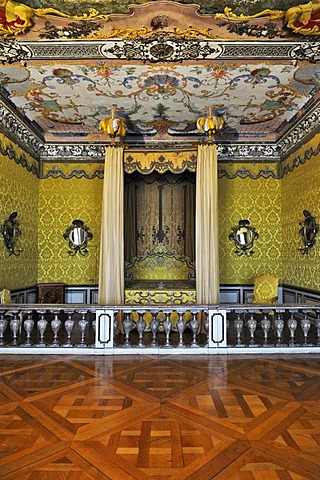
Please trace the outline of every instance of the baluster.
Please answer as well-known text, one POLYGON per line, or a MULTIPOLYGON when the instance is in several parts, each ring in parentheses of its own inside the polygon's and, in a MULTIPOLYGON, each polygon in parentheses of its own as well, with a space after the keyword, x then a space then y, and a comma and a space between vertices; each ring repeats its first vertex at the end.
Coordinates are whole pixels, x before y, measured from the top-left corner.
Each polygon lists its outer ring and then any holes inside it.
POLYGON ((170 319, 170 312, 164 312, 166 316, 166 318, 163 322, 164 332, 165 330, 166 340, 164 346, 166 348, 171 346, 169 341, 171 329, 172 329, 172 322, 170 319))
POLYGON ((60 329, 62 323, 58 316, 59 314, 59 312, 53 312, 54 316, 54 318, 51 322, 51 328, 53 332, 54 335, 52 344, 50 344, 50 347, 57 347, 59 346, 58 333, 60 329))
POLYGON ((197 318, 197 313, 192 312, 192 319, 189 323, 193 336, 193 338, 190 346, 193 348, 198 347, 197 341, 196 339, 199 329, 199 321, 197 318))
POLYGON ((307 346, 308 344, 308 334, 311 326, 311 322, 307 315, 308 312, 307 311, 303 311, 304 315, 300 322, 301 328, 303 332, 304 336, 304 345, 307 346))
POLYGON ((289 345, 292 346, 295 344, 294 338, 297 327, 298 322, 297 321, 294 317, 294 311, 290 310, 290 317, 287 322, 288 327, 290 334, 290 336, 289 345))
POLYGON ((253 312, 248 312, 250 313, 250 317, 247 321, 246 324, 250 334, 250 344, 252 345, 256 345, 254 337, 257 325, 257 321, 254 319, 253 312))
POLYGON ((317 317, 315 321, 315 325, 317 330, 317 345, 320 345, 320 311, 315 312, 317 313, 317 317))
MULTIPOLYGON (((204 329, 206 334, 206 339, 204 347, 208 345, 209 338, 208 340, 209 332, 209 317, 207 313, 204 313, 205 317, 205 318, 203 322, 204 329)), ((227 325, 227 334, 230 327, 230 320, 228 320, 227 325)))
POLYGON ((123 326, 125 334, 125 341, 123 345, 125 347, 130 347, 131 345, 130 346, 129 336, 133 326, 133 322, 130 316, 130 312, 125 312, 125 318, 123 321, 123 326))
POLYGON ((8 323, 4 316, 5 315, 4 312, 1 312, 0 325, 0 346, 4 346, 5 344, 3 337, 7 327, 8 323))
POLYGON ((270 330, 271 326, 271 322, 269 318, 268 319, 268 314, 267 312, 263 312, 263 318, 261 321, 261 327, 263 331, 264 338, 263 340, 263 344, 265 347, 268 343, 268 334, 270 330))
POLYGON ((136 323, 137 330, 139 335, 139 341, 138 345, 139 347, 143 347, 145 346, 143 343, 143 334, 145 330, 146 326, 146 323, 143 317, 144 313, 143 311, 138 311, 139 318, 137 322, 136 323))
MULTIPOLYGON (((122 320, 123 316, 123 312, 121 311, 117 311, 119 312, 114 312, 113 319, 113 337, 114 347, 119 346, 119 344, 116 339, 117 333, 121 332, 120 331, 120 321, 122 326, 123 325, 122 320)), ((93 326, 95 333, 96 331, 96 320, 94 320, 94 324, 93 326)))
POLYGON ((19 311, 15 310, 13 312, 12 310, 13 316, 13 317, 10 321, 10 328, 12 332, 13 336, 13 338, 11 344, 13 346, 18 346, 17 335, 20 330, 20 319, 18 316, 18 312, 19 311))
POLYGON ((242 317, 241 319, 240 313, 237 313, 237 317, 234 321, 234 326, 236 330, 237 339, 237 343, 236 346, 242 346, 241 339, 241 335, 243 328, 244 323, 242 317))
POLYGON ((44 336, 47 326, 48 322, 47 321, 44 317, 45 313, 44 311, 39 311, 40 317, 40 318, 37 322, 37 328, 39 332, 40 336, 40 340, 39 341, 36 345, 36 347, 45 347, 46 345, 46 343, 44 341, 44 336))
POLYGON ((26 339, 24 344, 23 345, 27 347, 29 347, 32 345, 30 337, 31 337, 31 334, 34 327, 34 321, 32 318, 32 312, 28 312, 27 317, 28 318, 24 321, 24 325, 23 325, 26 332, 26 339))
MULTIPOLYGON (((91 323, 93 332, 93 343, 90 343, 88 346, 91 348, 95 348, 96 336, 96 321, 95 316, 91 323)), ((116 342, 114 340, 114 346, 116 346, 116 342)), ((113 326, 114 328, 114 324, 113 322, 113 326)), ((114 330, 113 335, 115 332, 114 330)))
POLYGON ((150 323, 150 327, 152 334, 152 339, 151 346, 153 347, 158 346, 157 340, 156 340, 158 329, 159 331, 159 323, 156 317, 157 317, 157 313, 153 311, 152 316, 153 317, 150 323))
MULTIPOLYGON (((114 314, 113 321, 113 332, 114 338, 118 330, 119 326, 119 322, 118 321, 117 316, 118 315, 114 314)), ((96 328, 96 320, 94 320, 94 331, 96 328)))
POLYGON ((279 314, 278 312, 277 317, 274 321, 274 327, 276 331, 277 338, 276 342, 276 346, 280 346, 283 345, 281 341, 281 338, 284 327, 284 321, 282 318, 280 312, 279 314))
POLYGON ((183 340, 183 334, 186 326, 183 317, 184 312, 177 312, 179 316, 179 318, 176 324, 179 335, 179 340, 178 347, 184 347, 183 340))
POLYGON ((87 319, 86 320, 87 311, 84 311, 80 312, 82 316, 78 323, 79 325, 81 336, 80 343, 76 346, 81 347, 86 347, 87 345, 85 341, 85 336, 87 328, 89 323, 87 319))
POLYGON ((75 322, 72 317, 73 313, 74 312, 68 312, 66 321, 65 322, 64 326, 67 333, 67 339, 64 345, 63 344, 64 347, 71 348, 73 345, 71 341, 71 335, 74 328, 75 322))

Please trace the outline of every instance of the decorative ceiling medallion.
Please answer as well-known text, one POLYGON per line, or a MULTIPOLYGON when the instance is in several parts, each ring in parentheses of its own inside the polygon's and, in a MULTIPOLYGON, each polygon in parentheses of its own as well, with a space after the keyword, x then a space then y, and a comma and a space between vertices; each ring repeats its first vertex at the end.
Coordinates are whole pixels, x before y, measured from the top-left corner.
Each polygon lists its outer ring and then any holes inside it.
POLYGON ((168 62, 181 62, 185 60, 190 60, 213 59, 219 57, 222 52, 222 47, 214 42, 192 40, 186 38, 163 34, 159 34, 148 38, 138 38, 116 42, 111 47, 107 44, 101 47, 101 54, 109 58, 112 56, 117 59, 136 60, 153 63, 165 61, 168 62))

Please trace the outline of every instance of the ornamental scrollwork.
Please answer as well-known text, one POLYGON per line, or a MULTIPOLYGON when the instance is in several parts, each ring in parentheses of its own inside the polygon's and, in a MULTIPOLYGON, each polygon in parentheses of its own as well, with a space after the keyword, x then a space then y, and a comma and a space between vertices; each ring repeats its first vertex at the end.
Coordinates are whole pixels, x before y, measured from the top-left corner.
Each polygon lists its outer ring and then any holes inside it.
POLYGON ((222 52, 222 47, 215 42, 194 41, 184 37, 178 37, 161 33, 147 38, 135 38, 114 43, 111 47, 107 44, 101 47, 101 53, 107 57, 111 55, 119 59, 147 61, 153 63, 165 61, 170 62, 181 62, 188 59, 210 59, 218 57, 222 52))

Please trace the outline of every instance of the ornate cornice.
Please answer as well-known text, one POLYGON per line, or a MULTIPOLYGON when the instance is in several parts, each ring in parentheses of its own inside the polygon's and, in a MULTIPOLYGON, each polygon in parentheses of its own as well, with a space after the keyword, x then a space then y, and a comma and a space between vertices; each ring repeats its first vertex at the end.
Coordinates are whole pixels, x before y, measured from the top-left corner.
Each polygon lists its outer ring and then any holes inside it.
POLYGON ((320 130, 319 123, 320 109, 320 105, 316 105, 316 106, 300 119, 297 122, 289 131, 282 136, 281 140, 277 144, 280 155, 282 160, 286 158, 295 150, 305 143, 308 137, 315 134, 320 130))
MULTIPOLYGON (((62 41, 20 42, 28 50, 30 59, 41 60, 59 59, 63 60, 79 58, 98 59, 136 60, 154 62, 214 59, 218 58, 222 60, 227 59, 237 60, 242 59, 273 59, 290 60, 299 59, 304 52, 308 52, 309 43, 293 42, 261 41, 257 42, 249 41, 221 41, 209 38, 201 40, 178 35, 174 32, 163 34, 157 34, 152 36, 122 39, 113 39, 90 41, 62 41)), ((318 55, 318 50, 311 54, 318 55)))
MULTIPOLYGON (((95 162, 103 162, 104 157, 105 145, 92 143, 74 144, 45 144, 9 110, 8 106, 0 102, 0 114, 2 119, 1 130, 14 142, 33 157, 39 161, 39 166, 35 172, 40 178, 57 177, 69 178, 73 176, 79 178, 83 177, 88 178, 100 177, 102 173, 99 169, 95 172, 87 174, 85 164, 95 162), (43 177, 41 165, 48 162, 61 161, 61 159, 67 162, 80 162, 83 166, 75 168, 72 174, 65 175, 61 169, 48 169, 43 177)), ((235 162, 240 161, 260 163, 267 162, 279 163, 291 153, 305 143, 306 139, 319 129, 319 122, 320 106, 317 106, 304 117, 276 144, 218 144, 219 162, 235 162)), ((133 144, 128 147, 133 150, 148 151, 152 150, 159 151, 171 147, 181 151, 186 148, 195 147, 194 138, 191 143, 179 141, 178 146, 173 142, 169 145, 162 142, 151 142, 139 148, 133 144)), ((230 175, 226 170, 220 167, 220 176, 231 178, 235 176, 251 176, 256 179, 256 173, 252 176, 249 168, 242 168, 235 174, 230 175)), ((267 170, 264 166, 258 175, 264 177, 275 176, 274 169, 267 170)), ((14 159, 28 168, 23 159, 14 159)), ((297 161, 295 166, 302 162, 297 161)), ((36 169, 32 165, 32 170, 36 169)), ((284 173, 279 173, 279 177, 284 173)))
POLYGON ((0 101, 0 117, 1 119, 0 128, 3 133, 14 142, 18 144, 21 148, 38 160, 40 160, 44 145, 43 144, 36 135, 34 131, 28 128, 25 124, 18 116, 17 112, 12 112, 10 107, 7 105, 5 100, 1 98, 0 101))
POLYGON ((219 159, 227 161, 232 159, 234 161, 238 160, 263 161, 267 160, 275 162, 279 162, 280 158, 277 145, 275 144, 238 144, 224 145, 222 144, 218 146, 218 151, 219 159))
POLYGON ((98 159, 103 159, 105 152, 105 146, 98 144, 78 144, 72 143, 74 144, 47 144, 43 145, 43 149, 41 157, 42 161, 46 161, 54 159, 59 160, 63 159, 66 160, 79 160, 87 162, 90 161, 95 161, 98 159))

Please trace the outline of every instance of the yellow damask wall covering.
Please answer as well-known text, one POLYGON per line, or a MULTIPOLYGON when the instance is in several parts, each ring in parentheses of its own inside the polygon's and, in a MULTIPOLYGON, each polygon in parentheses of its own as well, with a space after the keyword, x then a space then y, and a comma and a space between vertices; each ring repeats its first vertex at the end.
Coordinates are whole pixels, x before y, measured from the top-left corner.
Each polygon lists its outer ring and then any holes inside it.
MULTIPOLYGON (((38 193, 39 181, 35 175, 6 155, 0 154, 0 218, 1 226, 5 218, 6 218, 14 211, 18 212, 17 220, 19 221, 22 233, 18 238, 17 247, 24 249, 20 256, 9 255, 4 246, 2 236, 0 240, 0 287, 5 287, 10 289, 15 289, 32 286, 37 283, 38 249, 38 240, 37 236, 38 228, 38 193)), ((11 142, 4 142, 17 153, 17 157, 23 154, 29 166, 34 160, 17 147, 9 143, 11 142)), ((3 148, 3 140, 1 144, 3 148)))
POLYGON ((83 178, 79 179, 48 178, 40 181, 39 200, 39 282, 62 282, 68 284, 96 284, 98 280, 98 271, 101 215, 102 180, 98 178, 90 179, 83 178), (88 226, 93 234, 93 238, 90 242, 89 254, 85 256, 77 255, 71 257, 68 253, 68 243, 63 237, 64 232, 74 219, 80 219, 88 226))
POLYGON ((242 179, 238 177, 233 179, 219 178, 219 240, 220 262, 220 284, 247 284, 253 283, 254 277, 262 273, 270 272, 276 275, 281 279, 282 275, 281 246, 282 237, 281 232, 281 192, 280 181, 272 178, 262 178, 256 179, 246 178, 242 179), (246 255, 239 257, 234 252, 234 243, 227 239, 233 225, 237 225, 240 219, 248 219, 258 232, 259 237, 254 244, 254 255, 250 256, 246 255))
MULTIPOLYGON (((306 155, 312 146, 315 151, 320 140, 320 135, 310 143, 302 148, 286 161, 289 171, 282 180, 261 177, 257 179, 222 176, 219 180, 219 206, 220 280, 222 284, 241 284, 252 283, 255 276, 268 271, 277 275, 282 283, 319 290, 320 280, 317 266, 320 254, 320 240, 309 254, 304 256, 298 251, 301 241, 299 234, 299 221, 303 220, 303 209, 307 209, 320 221, 320 188, 318 179, 320 174, 319 155, 306 155), (238 257, 234 252, 234 245, 228 238, 231 228, 244 218, 248 218, 259 234, 259 238, 255 243, 253 256, 238 257), (306 162, 291 171, 291 167, 299 157, 306 162)), ((0 174, 0 204, 1 222, 13 211, 18 211, 22 231, 21 246, 25 251, 18 257, 8 257, 3 245, 0 256, 1 267, 0 284, 12 289, 32 286, 39 282, 63 282, 69 284, 97 284, 99 255, 102 178, 50 178, 39 180, 35 175, 6 155, 2 155, 0 174), (93 234, 88 257, 68 256, 68 244, 62 235, 73 219, 81 219, 88 225, 93 234)), ((228 165, 228 175, 232 176, 233 170, 239 170, 240 165, 228 165)), ((67 173, 73 169, 73 165, 56 165, 67 173)), ((89 175, 100 167, 94 164, 85 168, 89 175)))
POLYGON ((303 221, 303 210, 309 210, 311 214, 315 216, 318 224, 320 221, 320 154, 313 154, 318 151, 320 139, 320 133, 300 149, 298 153, 287 159, 287 165, 291 166, 295 158, 306 159, 305 163, 286 175, 282 180, 282 214, 283 248, 282 252, 283 268, 283 283, 290 285, 304 287, 309 289, 320 290, 320 271, 319 267, 320 257, 320 237, 318 237, 315 245, 310 251, 308 255, 302 255, 297 248, 303 245, 302 238, 298 232, 300 227, 298 222, 303 221))
MULTIPOLYGON (((84 284, 97 283, 97 276, 99 256, 100 224, 102 185, 101 179, 50 179, 40 180, 39 205, 39 282, 63 282, 71 284, 84 284), (61 236, 74 218, 82 219, 90 228, 94 236, 90 244, 90 253, 88 257, 68 256, 67 242, 61 236)), ((280 212, 281 207, 280 182, 274 179, 232 179, 220 178, 219 182, 220 222, 219 232, 220 244, 220 283, 251 283, 256 274, 271 271, 281 277, 281 235, 280 212), (251 257, 239 257, 233 253, 233 243, 227 239, 232 227, 240 218, 248 218, 260 234, 255 247, 255 254, 251 257)))

